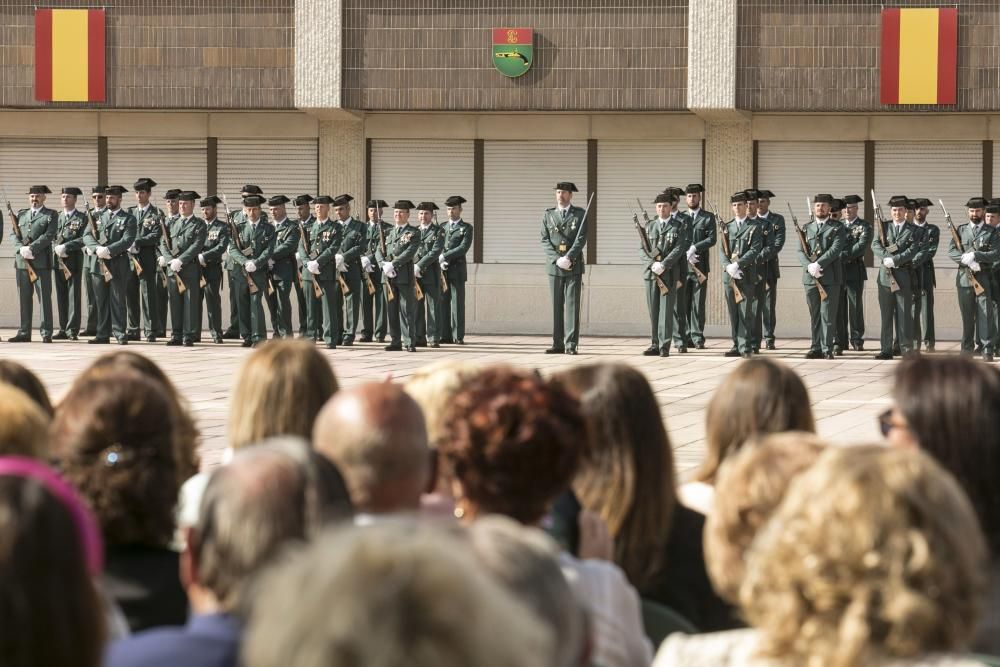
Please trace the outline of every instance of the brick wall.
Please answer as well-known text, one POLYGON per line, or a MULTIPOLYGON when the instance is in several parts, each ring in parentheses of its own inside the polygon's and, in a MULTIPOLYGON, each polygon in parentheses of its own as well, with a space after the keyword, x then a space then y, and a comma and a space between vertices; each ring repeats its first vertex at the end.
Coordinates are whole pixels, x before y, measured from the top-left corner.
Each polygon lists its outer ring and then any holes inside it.
POLYGON ((687 0, 564 0, 558 3, 533 0, 344 0, 344 107, 368 110, 669 110, 685 108, 686 88, 687 0), (493 68, 490 29, 497 27, 529 27, 535 30, 535 60, 530 71, 516 79, 508 79, 493 68))
POLYGON ((0 0, 0 107, 113 108, 187 108, 286 109, 293 108, 294 0, 103 0, 98 4, 67 0, 47 0, 43 6, 55 8, 105 7, 107 15, 107 100, 106 104, 42 103, 34 101, 34 3, 21 0, 0 0))
POLYGON ((880 0, 853 0, 833 2, 826 0, 739 0, 739 39, 737 61, 737 107, 754 111, 920 111, 992 111, 1000 106, 1000 4, 992 0, 904 0, 885 4, 904 7, 959 7, 958 39, 957 104, 953 106, 884 106, 879 103, 880 0))

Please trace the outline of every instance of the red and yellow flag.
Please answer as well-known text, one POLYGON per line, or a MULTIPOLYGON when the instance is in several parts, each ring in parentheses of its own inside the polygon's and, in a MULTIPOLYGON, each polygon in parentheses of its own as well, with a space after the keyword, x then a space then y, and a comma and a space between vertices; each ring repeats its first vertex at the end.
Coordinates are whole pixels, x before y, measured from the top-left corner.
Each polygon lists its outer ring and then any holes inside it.
POLYGON ((890 105, 927 104, 947 105, 956 103, 957 45, 957 8, 889 8, 882 11, 881 54, 881 103, 890 105))
POLYGON ((105 102, 105 11, 101 9, 35 9, 35 99, 39 101, 84 102, 105 102))

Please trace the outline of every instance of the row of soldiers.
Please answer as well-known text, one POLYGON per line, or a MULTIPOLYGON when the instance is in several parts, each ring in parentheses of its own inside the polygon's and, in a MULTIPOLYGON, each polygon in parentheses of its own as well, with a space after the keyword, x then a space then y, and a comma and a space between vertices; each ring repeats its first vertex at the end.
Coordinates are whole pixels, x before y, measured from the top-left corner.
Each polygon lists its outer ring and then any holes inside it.
POLYGON ((21 326, 11 342, 30 342, 34 295, 41 307, 40 333, 43 342, 91 335, 94 344, 140 340, 140 318, 147 343, 167 336, 167 308, 172 327, 167 345, 191 346, 200 341, 203 309, 207 305, 208 327, 215 344, 232 337, 250 348, 267 338, 264 304, 268 306, 275 337, 292 337, 291 292, 296 292, 301 336, 325 344, 328 349, 354 344, 360 327, 360 342, 390 339, 387 351, 464 341, 466 255, 472 243, 472 226, 462 220, 462 196, 447 199, 448 224, 437 225, 434 202, 396 201, 393 225, 383 221, 384 200, 368 201, 366 223, 351 216, 351 195, 288 198, 282 194, 265 199, 259 185, 243 186, 241 209, 231 213, 224 198, 173 189, 165 192, 166 211, 150 203, 154 180, 142 177, 133 185, 137 204, 125 210, 121 204, 127 189, 121 186, 95 186, 92 191, 93 207, 84 199, 85 211, 76 210, 82 191, 75 187, 62 188, 60 213, 46 207, 47 185, 29 188, 29 208, 11 211, 21 326), (220 306, 224 275, 228 278, 231 321, 224 330, 220 306), (51 297, 54 272, 60 328, 53 336, 51 297), (88 330, 80 331, 83 289, 88 294, 88 330), (417 207, 420 227, 410 225, 410 210, 417 207), (287 204, 297 206, 298 220, 288 219, 287 204), (193 215, 197 200, 203 217, 193 215))

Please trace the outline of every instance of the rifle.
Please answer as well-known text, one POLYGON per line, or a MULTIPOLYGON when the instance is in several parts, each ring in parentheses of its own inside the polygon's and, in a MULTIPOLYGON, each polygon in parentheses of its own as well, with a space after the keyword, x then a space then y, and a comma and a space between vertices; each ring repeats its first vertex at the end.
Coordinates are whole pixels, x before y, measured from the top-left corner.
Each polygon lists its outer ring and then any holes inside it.
MULTIPOLYGON (((886 246, 887 241, 885 231, 885 222, 880 205, 876 197, 874 189, 872 189, 871 194, 877 221, 879 231, 880 243, 887 251, 889 250, 886 246)), ((898 292, 901 288, 895 278, 894 269, 886 269, 890 285, 890 289, 892 293, 898 292)))
MULTIPOLYGON (((819 254, 811 249, 805 237, 804 231, 797 221, 797 217, 789 202, 786 202, 800 246, 801 250, 812 262, 816 262, 819 254)), ((815 282, 821 302, 828 299, 828 294, 818 278, 815 278, 815 282)), ((813 221, 812 209, 808 198, 807 197, 807 205, 809 209, 810 224, 813 221)))
MULTIPOLYGON (((728 231, 725 227, 721 216, 713 206, 713 213, 716 215, 719 234, 721 241, 723 253, 728 259, 734 259, 729 240, 728 231)), ((737 283, 736 279, 732 279, 731 282, 733 293, 734 303, 739 304, 744 300, 744 296, 737 283)), ((710 205, 707 201, 706 197, 706 204, 710 205)))
MULTIPOLYGON (((941 199, 939 199, 948 227, 952 235, 953 241, 957 249, 964 254, 965 250, 963 244, 951 217, 941 199)), ((979 296, 985 292, 983 285, 979 282, 971 268, 965 265, 965 269, 968 275, 969 281, 973 288, 976 295, 979 296)))
MULTIPOLYGON (((157 262, 156 265, 157 274, 159 275, 163 288, 167 289, 169 280, 165 268, 157 262)), ((158 225, 164 220, 162 212, 157 217, 158 225)))
MULTIPOLYGON (((298 223, 303 243, 303 247, 306 253, 307 260, 312 259, 312 250, 310 237, 301 220, 299 220, 298 223)), ((323 295, 323 290, 319 283, 318 279, 314 277, 312 281, 314 294, 315 298, 321 298, 323 295)))
MULTIPOLYGON (((380 249, 383 257, 388 258, 386 241, 383 227, 382 226, 381 215, 376 222, 379 238, 380 249)), ((391 301, 395 299, 395 295, 391 283, 391 279, 387 277, 385 284, 385 292, 387 301, 391 301)))
MULTIPOLYGON (((440 266, 440 263, 438 263, 439 272, 439 276, 442 287, 442 294, 447 293, 449 288, 445 272, 440 266)), ((436 210, 433 214, 433 222, 436 227, 438 227, 439 232, 441 232, 440 227, 438 223, 436 210)))
MULTIPOLYGON (((239 252, 245 257, 249 256, 248 252, 243 248, 241 239, 232 217, 225 194, 222 197, 227 221, 233 242, 239 252)), ((259 290, 251 276, 244 266, 244 271, 248 285, 248 290, 250 294, 256 294, 259 290)))
MULTIPOLYGON (((6 206, 12 220, 12 228, 19 242, 24 246, 23 236, 19 224, 18 218, 13 210, 9 199, 5 191, 3 195, 6 202, 6 206)), ((24 259, 25 265, 30 284, 36 283, 38 276, 30 260, 24 259)))
MULTIPOLYGON (((166 226, 164 217, 160 217, 158 220, 164 240, 167 246, 168 251, 172 257, 176 258, 176 252, 173 246, 168 227, 166 226)), ((186 286, 178 272, 174 272, 174 276, 178 294, 182 294, 187 290, 186 286)))
MULTIPOLYGON (((72 273, 69 269, 64 260, 58 253, 54 253, 58 264, 61 271, 64 276, 65 280, 68 281, 72 278, 72 273)), ((57 239, 58 244, 62 244, 65 240, 64 236, 60 235, 57 239)))
POLYGON ((128 252, 131 262, 132 266, 134 267, 134 271, 137 277, 141 276, 142 272, 142 268, 140 263, 136 256, 128 252))
MULTIPOLYGON (((689 266, 693 271, 699 284, 704 284, 707 280, 707 275, 699 269, 697 265, 689 262, 689 266)), ((693 230, 693 225, 694 221, 692 218, 692 232, 693 230)), ((693 237, 692 240, 693 243, 693 237)))
MULTIPOLYGON (((647 229, 639 222, 638 215, 628 202, 627 203, 632 211, 634 225, 640 240, 642 250, 646 253, 646 255, 653 258, 657 262, 661 261, 661 256, 658 252, 654 257, 652 246, 648 236, 647 229)), ((669 288, 659 275, 653 274, 653 276, 661 295, 667 295, 669 292, 669 288)), ((647 217, 644 209, 643 214, 647 217)))
MULTIPOLYGON (((97 243, 100 243, 99 234, 90 206, 89 201, 85 197, 84 201, 88 220, 92 235, 97 243)), ((112 275, 106 261, 101 258, 97 258, 105 283, 112 281, 112 275)))

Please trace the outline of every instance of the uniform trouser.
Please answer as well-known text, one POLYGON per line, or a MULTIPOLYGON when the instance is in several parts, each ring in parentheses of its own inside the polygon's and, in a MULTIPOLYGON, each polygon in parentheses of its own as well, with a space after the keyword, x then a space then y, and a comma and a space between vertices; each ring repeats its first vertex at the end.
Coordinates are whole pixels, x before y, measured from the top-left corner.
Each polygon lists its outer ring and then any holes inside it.
POLYGON ((706 316, 706 301, 708 292, 707 279, 705 283, 699 283, 695 274, 689 274, 687 278, 687 286, 686 293, 687 303, 685 309, 687 313, 687 329, 690 340, 694 345, 703 344, 705 340, 704 331, 706 316))
POLYGON ((140 327, 140 279, 135 273, 131 264, 131 254, 129 254, 130 269, 127 275, 126 284, 127 330, 129 334, 138 334, 140 327))
POLYGON ((758 351, 761 346, 763 326, 762 318, 766 300, 771 291, 766 281, 762 280, 754 286, 755 316, 752 323, 752 327, 751 346, 754 351, 758 351))
MULTIPOLYGON (((162 286, 162 279, 159 271, 144 271, 138 280, 142 303, 142 317, 144 333, 147 336, 155 336, 159 330, 165 329, 166 324, 160 322, 159 290, 162 286)), ((131 310, 129 314, 131 331, 131 310)))
POLYGON ((924 288, 919 296, 914 296, 913 302, 913 332, 914 346, 919 350, 921 343, 931 346, 935 345, 934 298, 934 287, 930 286, 924 288))
POLYGON ((440 343, 442 322, 440 318, 441 310, 441 293, 439 285, 426 285, 421 282, 424 298, 417 302, 415 317, 415 331, 414 338, 417 345, 440 343))
POLYGON ((280 335, 279 320, 280 322, 279 298, 276 281, 272 273, 267 271, 264 292, 264 300, 267 304, 268 316, 270 317, 271 327, 273 332, 280 335))
POLYGON ((255 282, 257 293, 250 293, 248 281, 253 279, 249 278, 242 267, 238 267, 238 271, 234 270, 231 274, 233 278, 232 291, 236 293, 237 313, 241 338, 255 342, 266 340, 267 335, 263 301, 265 297, 267 286, 266 278, 255 282))
POLYGON ((70 335, 78 335, 80 331, 82 295, 82 287, 81 283, 86 277, 85 271, 81 269, 74 273, 67 279, 61 269, 57 268, 55 272, 55 288, 60 332, 70 335))
POLYGON ((96 307, 96 298, 91 277, 91 273, 85 260, 84 266, 81 270, 82 274, 81 281, 85 283, 87 298, 87 320, 84 331, 90 334, 96 331, 97 318, 96 307))
POLYGON ((820 297, 818 286, 814 284, 805 286, 805 294, 810 318, 811 340, 810 351, 814 352, 831 353, 836 342, 836 320, 841 300, 841 285, 824 286, 828 298, 823 301, 820 297))
POLYGON ((306 337, 317 340, 323 335, 323 306, 322 297, 315 296, 315 285, 318 284, 312 274, 307 278, 303 275, 303 288, 306 298, 307 315, 306 322, 306 337))
POLYGON ((580 301, 582 285, 582 275, 573 275, 569 274, 565 276, 549 276, 549 283, 552 296, 553 316, 553 347, 557 349, 573 349, 577 347, 579 339, 580 301))
POLYGON ((777 279, 770 279, 761 283, 763 291, 758 309, 758 315, 755 336, 755 340, 758 348, 762 340, 766 342, 775 342, 777 288, 777 279))
POLYGON ((732 288, 733 282, 724 283, 724 289, 731 325, 731 333, 733 348, 744 354, 752 352, 751 340, 752 334, 752 328, 756 315, 756 306, 754 299, 756 293, 755 286, 745 281, 736 281, 743 295, 743 299, 740 303, 736 303, 734 292, 732 288))
POLYGON ((239 324, 239 314, 236 284, 240 280, 235 277, 237 272, 231 269, 226 271, 229 290, 229 303, 230 307, 229 324, 225 333, 230 334, 241 334, 239 324))
POLYGON ((336 279, 328 281, 324 280, 318 281, 324 294, 316 301, 320 304, 321 312, 320 327, 317 331, 317 335, 321 335, 324 342, 328 345, 336 345, 340 343, 338 332, 341 330, 341 317, 343 305, 343 296, 336 279))
POLYGON ((673 311, 671 315, 672 320, 673 340, 676 347, 686 347, 687 343, 689 339, 687 310, 689 295, 688 296, 689 286, 685 277, 680 282, 679 287, 677 282, 669 287, 674 297, 673 302, 673 311))
POLYGON ((983 280, 982 284, 986 291, 978 297, 972 287, 958 287, 958 300, 962 318, 962 331, 961 352, 972 353, 976 342, 982 348, 983 354, 993 354, 993 348, 994 306, 989 281, 983 280))
POLYGON ((18 292, 20 308, 20 325, 16 335, 30 337, 33 320, 33 299, 38 298, 41 307, 40 336, 52 336, 52 304, 51 300, 52 284, 52 269, 34 269, 38 279, 33 286, 30 281, 26 269, 16 269, 16 283, 18 292))
POLYGON ((900 287, 899 291, 895 293, 891 291, 890 287, 878 284, 878 298, 880 310, 881 326, 880 344, 882 354, 891 354, 893 347, 894 327, 896 337, 899 341, 901 354, 907 354, 911 349, 912 336, 911 332, 912 306, 912 293, 910 288, 900 287))
POLYGON ((449 288, 447 292, 443 292, 441 302, 442 316, 441 323, 442 334, 441 338, 442 342, 449 342, 464 341, 465 333, 465 280, 448 280, 449 288))
POLYGON ((164 282, 160 276, 148 276, 149 279, 153 279, 152 291, 155 292, 157 318, 155 325, 156 329, 155 334, 160 337, 166 337, 167 315, 169 300, 169 295, 168 286, 164 282))
POLYGON ((843 283, 840 300, 838 306, 836 343, 844 348, 848 343, 859 345, 863 342, 865 333, 864 304, 863 298, 864 292, 864 281, 852 281, 843 283))
MULTIPOLYGON (((298 317, 298 331, 300 335, 306 335, 307 331, 307 307, 305 293, 302 286, 298 278, 292 283, 296 298, 298 317)), ((297 273, 300 271, 297 268, 297 273)))
POLYGON ((368 294, 367 288, 364 292, 361 306, 363 322, 362 334, 364 338, 380 339, 386 337, 386 303, 383 286, 380 276, 373 272, 369 274, 376 290, 374 294, 368 294))
POLYGON ((650 315, 651 333, 651 346, 663 350, 669 350, 674 331, 675 308, 677 297, 676 291, 671 289, 665 294, 661 294, 659 286, 654 279, 645 280, 647 303, 650 315))
POLYGON ((206 285, 201 293, 206 306, 209 330, 213 337, 221 336, 223 331, 222 322, 221 303, 222 273, 220 272, 210 277, 206 275, 206 285))
POLYGON ((200 332, 201 290, 198 277, 182 277, 186 289, 181 294, 176 277, 178 273, 168 276, 168 289, 172 329, 170 337, 174 340, 188 339, 193 341, 200 332))
POLYGON ((412 283, 400 285, 394 282, 392 286, 395 298, 387 303, 388 332, 393 345, 399 345, 402 340, 402 346, 409 347, 414 345, 414 339, 417 304, 414 287, 412 283))
POLYGON ((287 280, 273 276, 272 281, 274 288, 274 294, 269 298, 275 300, 276 312, 272 314, 272 324, 277 334, 283 337, 293 337, 292 318, 291 292, 298 279, 294 276, 291 280, 287 280))
POLYGON ((112 335, 120 341, 125 336, 127 321, 126 301, 127 275, 113 275, 111 281, 106 282, 102 274, 97 273, 90 276, 95 294, 96 312, 97 317, 96 338, 109 339, 112 335))
POLYGON ((343 296, 344 304, 344 311, 342 340, 354 341, 359 325, 362 300, 367 292, 367 285, 359 273, 356 277, 351 277, 349 273, 344 273, 343 276, 349 287, 349 293, 343 296))

